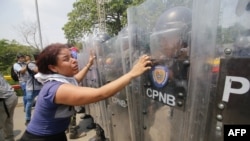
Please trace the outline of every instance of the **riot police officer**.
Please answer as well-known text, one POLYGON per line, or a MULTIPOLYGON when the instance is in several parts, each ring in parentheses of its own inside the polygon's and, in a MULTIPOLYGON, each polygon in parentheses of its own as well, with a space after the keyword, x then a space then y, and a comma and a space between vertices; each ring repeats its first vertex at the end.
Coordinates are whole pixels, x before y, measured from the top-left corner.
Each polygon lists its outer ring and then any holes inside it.
POLYGON ((189 59, 190 46, 191 26, 191 10, 185 7, 178 6, 170 9, 165 12, 161 15, 156 23, 155 29, 150 39, 150 49, 152 56, 155 60, 155 65, 162 66, 168 75, 166 79, 165 83, 159 84, 154 83, 155 87, 162 88, 167 85, 168 85, 169 81, 174 81, 178 87, 182 87, 186 89, 188 85, 181 82, 187 82, 188 75, 189 59))
POLYGON ((174 133, 176 133, 180 130, 181 126, 173 126, 176 125, 181 125, 184 120, 185 101, 187 93, 189 62, 190 41, 191 31, 191 19, 192 17, 190 8, 179 6, 166 10, 163 14, 161 14, 157 21, 153 32, 150 37, 150 52, 154 62, 154 66, 151 70, 148 75, 150 79, 150 85, 146 85, 146 95, 150 98, 154 100, 147 103, 149 105, 148 110, 153 116, 149 117, 150 127, 148 131, 149 137, 153 140, 178 140, 174 133), (169 134, 168 135, 154 136, 159 128, 169 134), (159 121, 163 121, 166 123, 163 125, 159 121))

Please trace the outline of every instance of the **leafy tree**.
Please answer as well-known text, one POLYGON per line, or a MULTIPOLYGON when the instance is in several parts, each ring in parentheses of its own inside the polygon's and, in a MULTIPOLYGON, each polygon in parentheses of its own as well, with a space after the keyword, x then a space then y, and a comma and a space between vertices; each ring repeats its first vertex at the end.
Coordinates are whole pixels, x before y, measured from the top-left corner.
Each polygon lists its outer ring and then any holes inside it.
POLYGON ((10 69, 12 65, 16 60, 16 56, 18 53, 25 54, 32 54, 32 52, 36 51, 36 49, 32 47, 19 44, 19 43, 14 40, 13 41, 9 41, 5 39, 1 39, 3 40, 0 40, 0 73, 6 75, 10 74, 10 69))
MULTIPOLYGON (((93 33, 98 27, 98 13, 97 4, 96 0, 77 0, 73 5, 73 9, 68 15, 68 19, 69 21, 63 26, 64 33, 69 43, 76 43, 76 42, 81 40, 84 36, 85 35, 89 33, 93 33)), ((124 26, 127 22, 127 15, 126 11, 128 7, 133 5, 137 5, 143 2, 145 0, 110 0, 104 4, 106 14, 105 14, 107 33, 110 35, 116 35, 124 26)))

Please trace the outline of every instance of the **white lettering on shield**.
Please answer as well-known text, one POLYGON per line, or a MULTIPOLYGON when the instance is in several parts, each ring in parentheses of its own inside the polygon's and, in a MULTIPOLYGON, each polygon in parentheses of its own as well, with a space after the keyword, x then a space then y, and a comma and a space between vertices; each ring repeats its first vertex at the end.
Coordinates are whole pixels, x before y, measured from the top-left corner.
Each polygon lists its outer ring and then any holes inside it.
POLYGON ((248 92, 250 88, 250 83, 248 79, 243 77, 230 76, 226 76, 224 89, 223 93, 223 97, 222 100, 226 102, 230 101, 229 100, 230 94, 237 94, 239 95, 244 94, 248 92), (232 88, 232 83, 235 82, 236 82, 241 84, 241 88, 232 88))
POLYGON ((146 95, 150 98, 151 98, 160 102, 164 102, 163 103, 171 106, 175 106, 176 104, 175 100, 176 100, 175 96, 174 96, 170 94, 165 93, 149 88, 147 88, 146 93, 146 95))

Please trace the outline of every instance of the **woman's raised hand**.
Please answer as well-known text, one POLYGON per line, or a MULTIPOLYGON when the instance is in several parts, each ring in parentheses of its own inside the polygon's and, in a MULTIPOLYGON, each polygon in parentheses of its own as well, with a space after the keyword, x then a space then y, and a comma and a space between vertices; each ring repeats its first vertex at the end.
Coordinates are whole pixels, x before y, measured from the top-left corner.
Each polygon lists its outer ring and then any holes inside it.
POLYGON ((91 50, 90 53, 88 65, 91 66, 92 66, 96 57, 94 53, 95 52, 91 50))
POLYGON ((152 62, 150 56, 146 55, 144 55, 140 56, 140 57, 132 68, 129 73, 133 78, 137 77, 144 73, 146 71, 151 69, 152 62))

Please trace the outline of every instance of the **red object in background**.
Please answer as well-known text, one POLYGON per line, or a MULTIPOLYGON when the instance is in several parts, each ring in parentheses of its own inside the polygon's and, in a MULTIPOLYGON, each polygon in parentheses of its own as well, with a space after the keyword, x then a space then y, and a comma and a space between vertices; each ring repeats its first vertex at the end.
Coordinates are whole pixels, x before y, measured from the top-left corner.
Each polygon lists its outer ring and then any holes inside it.
POLYGON ((79 51, 78 48, 77 48, 74 46, 70 48, 71 51, 75 51, 78 52, 79 51))
POLYGON ((20 85, 12 85, 12 88, 16 89, 14 90, 21 89, 20 85))
POLYGON ((218 73, 219 71, 219 66, 214 66, 212 69, 213 74, 214 73, 218 73))

